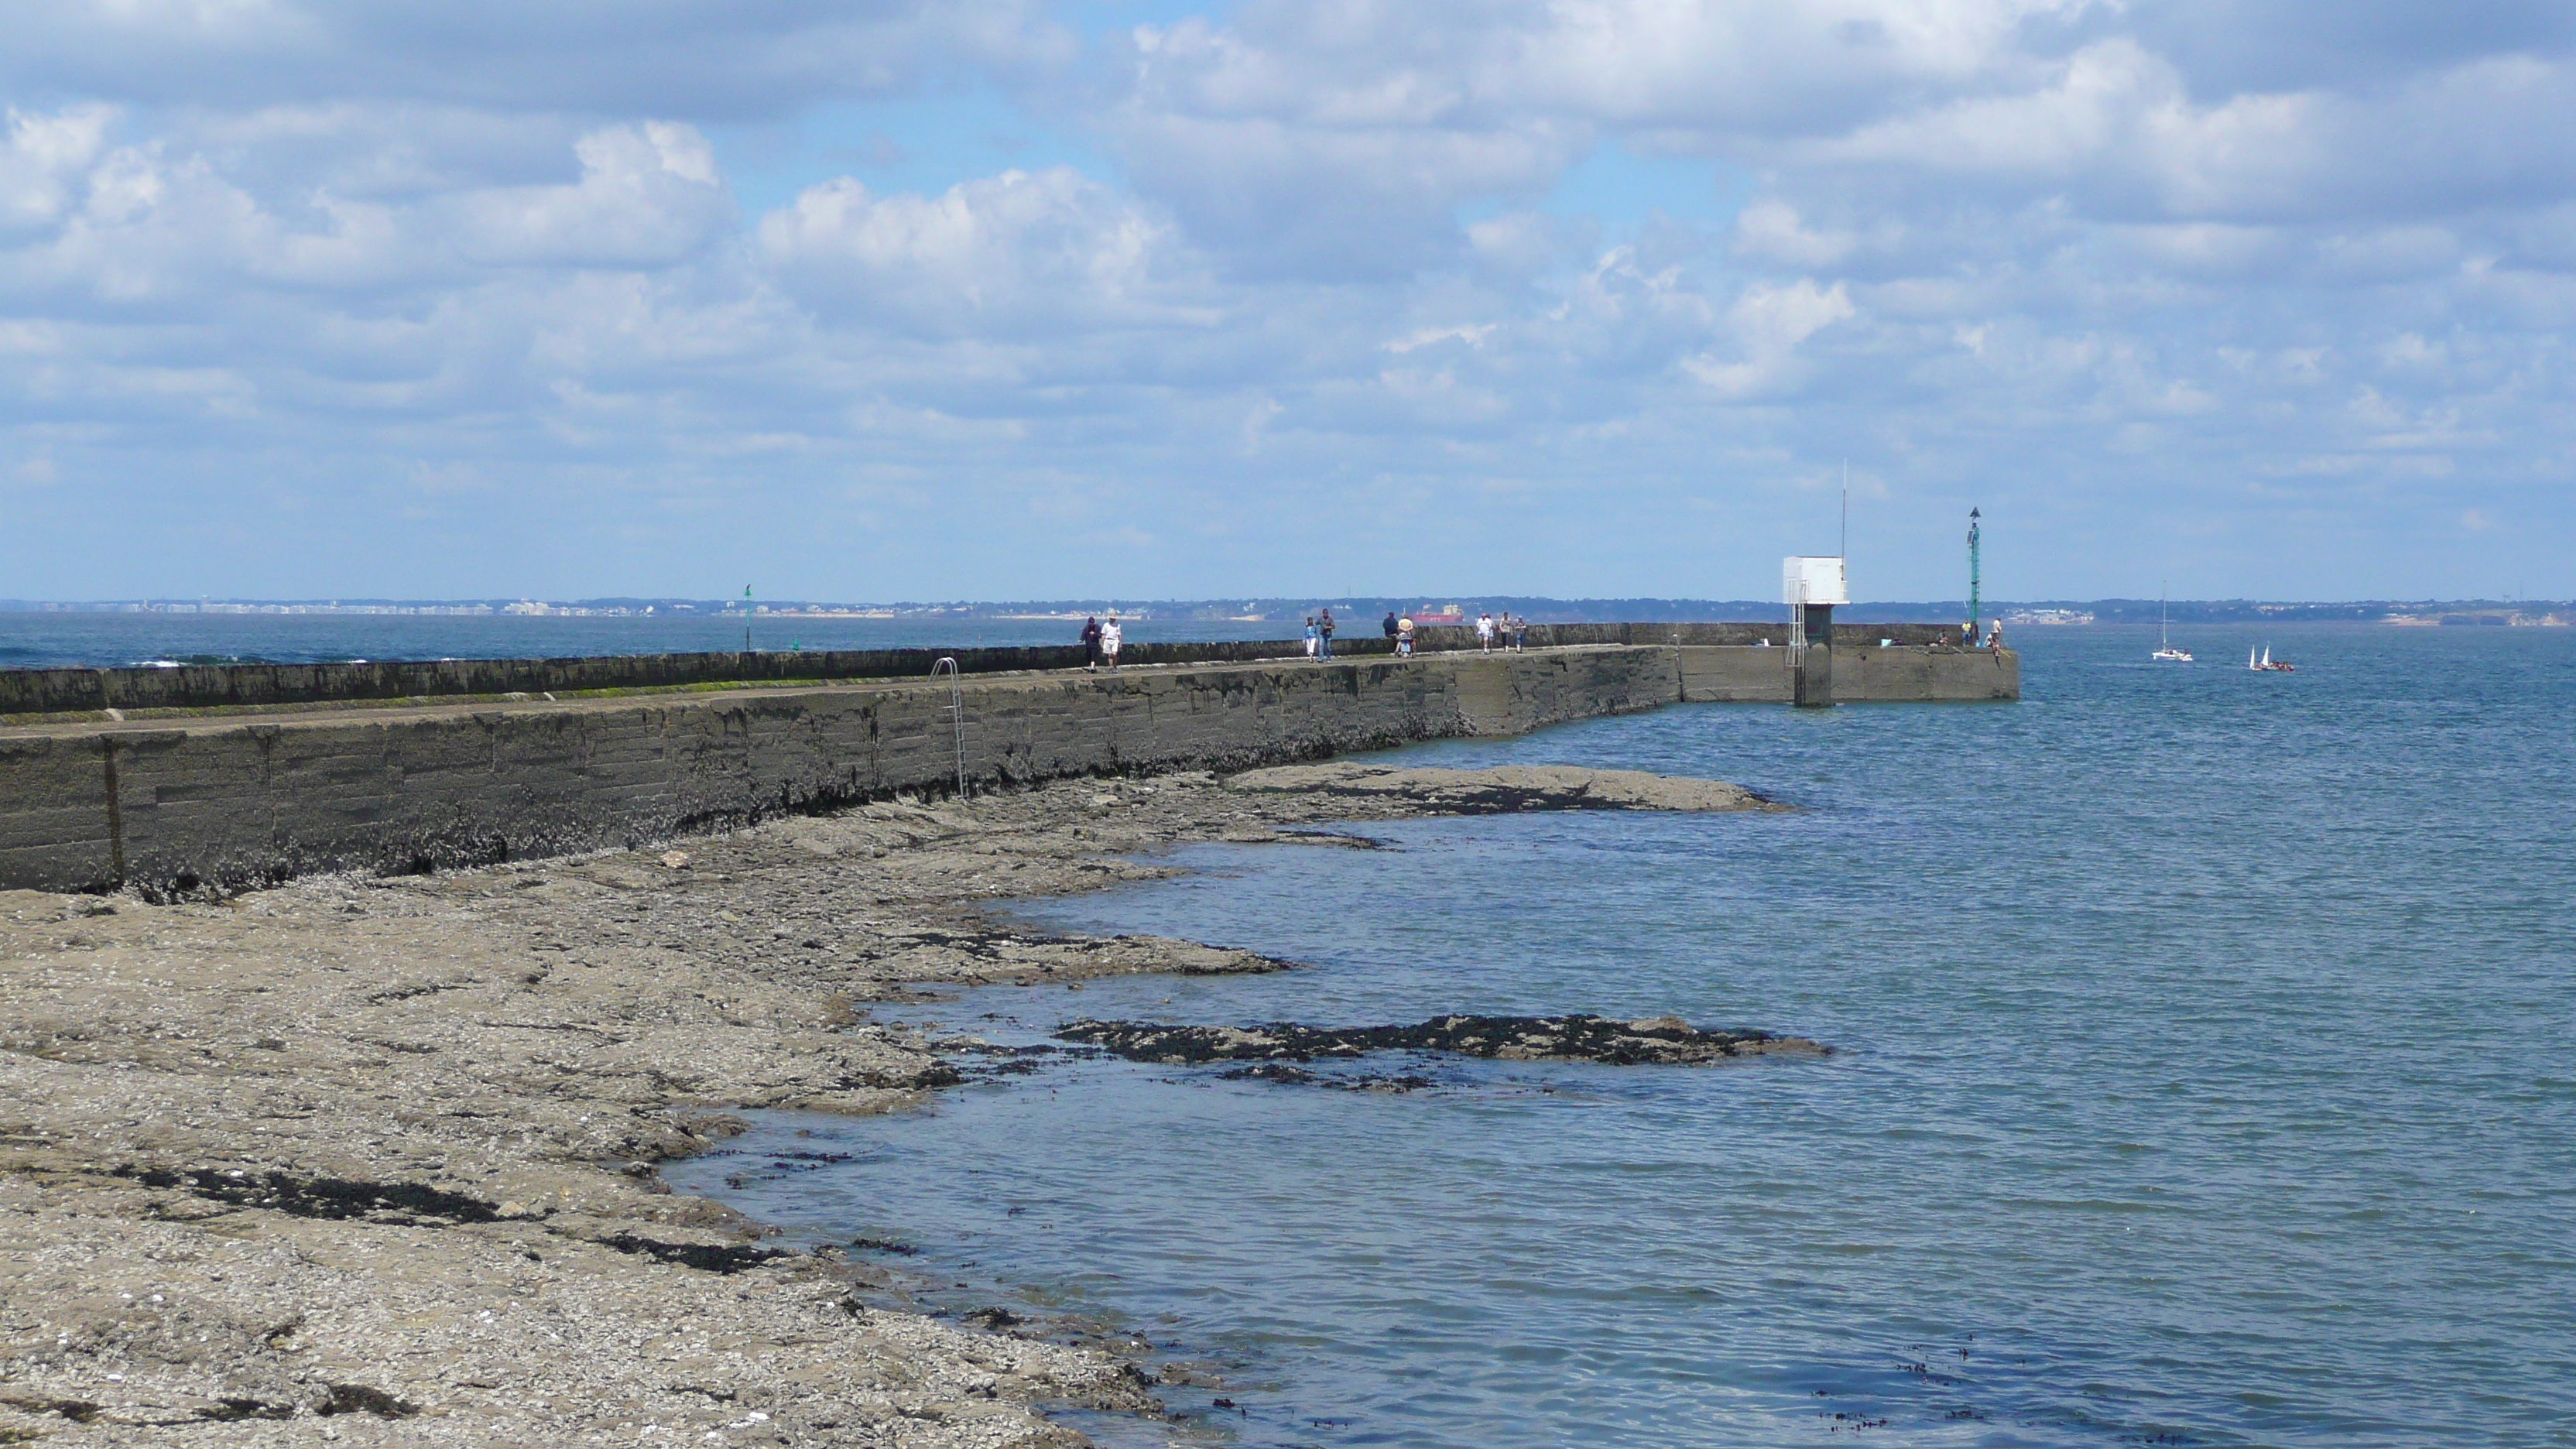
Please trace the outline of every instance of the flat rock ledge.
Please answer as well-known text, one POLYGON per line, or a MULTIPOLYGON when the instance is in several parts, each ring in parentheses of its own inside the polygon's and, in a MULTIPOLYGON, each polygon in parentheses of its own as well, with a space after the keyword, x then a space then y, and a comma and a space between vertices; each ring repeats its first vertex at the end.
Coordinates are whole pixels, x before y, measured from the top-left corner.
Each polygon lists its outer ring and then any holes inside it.
POLYGON ((1224 783, 1235 791, 1318 794, 1399 802, 1442 813, 1476 814, 1539 810, 1647 810, 1687 812, 1784 811, 1794 808, 1728 782, 1623 770, 1608 770, 1564 765, 1508 766, 1471 770, 1342 762, 1328 762, 1253 770, 1229 777, 1224 783))
POLYGON ((1282 1022, 1250 1027, 1190 1026, 1131 1021, 1078 1020, 1057 1030, 1058 1038, 1094 1045, 1126 1059, 1167 1064, 1197 1064, 1221 1061, 1304 1062, 1393 1050, 1435 1051, 1502 1060, 1574 1060, 1617 1064, 1696 1065, 1745 1056, 1769 1054, 1827 1055, 1831 1048, 1812 1040, 1752 1030, 1702 1030, 1672 1015, 1623 1022, 1584 1013, 1553 1017, 1450 1015, 1411 1025, 1332 1028, 1282 1022))

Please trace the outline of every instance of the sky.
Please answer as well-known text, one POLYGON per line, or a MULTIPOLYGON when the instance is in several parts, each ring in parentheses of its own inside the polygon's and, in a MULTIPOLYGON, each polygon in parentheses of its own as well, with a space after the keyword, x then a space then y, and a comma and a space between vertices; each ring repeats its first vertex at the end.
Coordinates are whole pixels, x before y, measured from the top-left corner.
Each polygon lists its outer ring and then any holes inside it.
POLYGON ((2383 0, 1250 0, 948 0, 62 0, 12 11, 0 76, 0 598, 762 595, 850 600, 1368 594, 1769 597, 1784 554, 1837 551, 1845 490, 1856 597, 1962 595, 1967 511, 1983 511, 1987 597, 2576 597, 2576 5, 2508 0, 2457 9, 2383 0))

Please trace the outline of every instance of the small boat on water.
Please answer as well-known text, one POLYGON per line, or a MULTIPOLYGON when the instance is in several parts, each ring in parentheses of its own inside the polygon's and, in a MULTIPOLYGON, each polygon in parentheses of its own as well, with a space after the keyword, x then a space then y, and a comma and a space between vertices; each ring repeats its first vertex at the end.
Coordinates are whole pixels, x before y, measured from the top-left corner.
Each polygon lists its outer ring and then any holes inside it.
POLYGON ((2273 661, 2267 644, 2262 647, 2259 662, 2254 651, 2249 647, 2248 670, 2258 672, 2295 672, 2295 666, 2287 661, 2273 661))
POLYGON ((2168 636, 2165 601, 2160 597, 2159 647, 2151 653, 2151 658, 2158 661, 2183 662, 2193 662, 2193 657, 2189 652, 2172 646, 2168 636))

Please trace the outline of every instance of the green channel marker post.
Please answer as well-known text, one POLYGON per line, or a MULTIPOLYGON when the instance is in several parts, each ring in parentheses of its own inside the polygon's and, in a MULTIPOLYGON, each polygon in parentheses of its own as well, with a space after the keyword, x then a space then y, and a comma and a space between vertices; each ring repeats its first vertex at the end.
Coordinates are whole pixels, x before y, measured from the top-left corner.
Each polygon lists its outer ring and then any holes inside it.
POLYGON ((1967 616, 1967 642, 1972 648, 1978 636, 1977 628, 1981 611, 1980 546, 1980 509, 1972 507, 1970 525, 1967 536, 1968 557, 1970 570, 1967 616))

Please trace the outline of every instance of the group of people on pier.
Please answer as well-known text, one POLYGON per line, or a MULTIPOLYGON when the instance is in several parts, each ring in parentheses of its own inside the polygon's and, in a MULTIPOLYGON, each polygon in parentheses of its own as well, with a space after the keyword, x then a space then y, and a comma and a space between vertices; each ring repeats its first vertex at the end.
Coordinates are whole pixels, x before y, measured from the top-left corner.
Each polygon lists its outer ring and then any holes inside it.
MULTIPOLYGON (((1115 671, 1122 643, 1122 627, 1114 612, 1105 622, 1097 616, 1087 616, 1080 637, 1085 650, 1086 668, 1096 673, 1104 664, 1115 671)), ((1525 650, 1529 621, 1507 612, 1499 616, 1489 611, 1480 613, 1473 627, 1481 650, 1525 650)), ((1337 625, 1329 606, 1304 619, 1304 652, 1309 659, 1328 660, 1334 658, 1332 644, 1337 625)), ((1382 623, 1383 632, 1400 658, 1413 656, 1417 626, 1413 619, 1389 609, 1382 623)))
POLYGON ((1326 607, 1321 610, 1319 615, 1310 615, 1305 618, 1304 639, 1306 656, 1311 659, 1328 660, 1332 658, 1332 640, 1337 626, 1330 609, 1326 607))
POLYGON ((1105 624, 1095 616, 1087 617, 1080 637, 1085 648, 1086 668, 1096 673, 1104 661, 1114 672, 1123 640, 1123 631, 1117 615, 1113 613, 1105 624))

